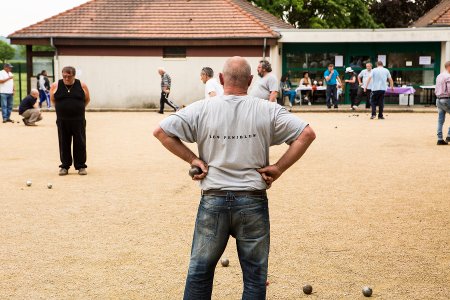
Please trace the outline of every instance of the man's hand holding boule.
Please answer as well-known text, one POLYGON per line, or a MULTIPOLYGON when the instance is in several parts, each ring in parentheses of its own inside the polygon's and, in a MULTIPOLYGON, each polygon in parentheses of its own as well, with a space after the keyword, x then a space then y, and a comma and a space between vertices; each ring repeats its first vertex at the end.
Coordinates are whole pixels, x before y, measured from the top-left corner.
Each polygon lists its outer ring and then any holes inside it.
POLYGON ((192 176, 192 180, 196 180, 197 181, 202 180, 207 176, 208 170, 208 166, 205 162, 198 158, 194 158, 191 163, 191 167, 199 167, 202 171, 202 173, 197 175, 192 176))

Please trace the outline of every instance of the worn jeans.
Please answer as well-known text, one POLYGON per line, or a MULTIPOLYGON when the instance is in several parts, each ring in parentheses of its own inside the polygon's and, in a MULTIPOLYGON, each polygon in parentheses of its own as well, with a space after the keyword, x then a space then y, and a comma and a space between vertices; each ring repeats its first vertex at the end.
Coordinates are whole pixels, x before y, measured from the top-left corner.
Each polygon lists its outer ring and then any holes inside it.
POLYGON ((11 111, 12 113, 13 103, 13 94, 1 93, 0 94, 0 99, 1 103, 2 113, 3 120, 7 120, 10 119, 11 111))
POLYGON ((376 116, 376 107, 379 106, 379 111, 378 116, 379 118, 383 117, 384 103, 384 98, 385 92, 386 91, 382 90, 371 91, 371 100, 372 112, 372 116, 376 116))
POLYGON ((337 85, 327 85, 326 90, 326 104, 329 109, 332 105, 333 103, 334 107, 338 107, 338 100, 337 89, 337 85))
MULTIPOLYGON (((445 122, 446 114, 446 113, 450 113, 450 98, 446 99, 438 99, 436 100, 436 104, 438 111, 438 119, 437 134, 438 140, 443 140, 443 126, 445 122)), ((448 129, 447 137, 450 137, 450 125, 448 129)))
POLYGON ((268 206, 268 199, 264 196, 236 196, 231 192, 226 196, 202 196, 198 211, 193 238, 189 268, 184 295, 184 300, 198 300, 211 299, 215 267, 224 251, 230 235, 236 239, 237 251, 243 275, 244 285, 242 299, 249 300, 264 300, 266 296, 266 285, 268 266, 268 259, 270 240, 270 228, 268 206))

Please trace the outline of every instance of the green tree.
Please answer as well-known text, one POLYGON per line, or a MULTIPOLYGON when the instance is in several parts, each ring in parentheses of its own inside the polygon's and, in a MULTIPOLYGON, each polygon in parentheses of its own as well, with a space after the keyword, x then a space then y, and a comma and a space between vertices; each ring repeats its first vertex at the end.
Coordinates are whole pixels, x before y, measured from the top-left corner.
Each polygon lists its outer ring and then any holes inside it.
POLYGON ((405 0, 382 0, 378 1, 374 1, 370 6, 370 12, 374 17, 375 20, 387 28, 400 28, 409 26, 440 2, 440 0, 423 0, 419 1, 405 0))
POLYGON ((252 3, 283 19, 297 28, 375 28, 379 27, 372 17, 369 12, 369 6, 370 0, 253 0, 252 3))
POLYGON ((15 55, 15 49, 7 43, 3 41, 0 41, 0 61, 3 63, 5 63, 7 59, 8 60, 12 59, 15 55))

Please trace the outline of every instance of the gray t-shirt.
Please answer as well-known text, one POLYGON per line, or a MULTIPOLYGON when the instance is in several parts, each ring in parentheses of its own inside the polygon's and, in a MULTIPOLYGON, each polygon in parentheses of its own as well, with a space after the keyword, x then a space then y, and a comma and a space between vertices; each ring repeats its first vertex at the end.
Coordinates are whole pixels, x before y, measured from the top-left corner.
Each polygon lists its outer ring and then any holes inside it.
POLYGON ((269 100, 270 93, 274 91, 278 91, 279 89, 279 84, 277 79, 273 73, 272 72, 267 74, 263 77, 259 77, 259 78, 252 88, 251 92, 249 94, 254 97, 269 100))
POLYGON ((214 101, 201 100, 194 103, 163 120, 160 125, 166 134, 172 137, 177 137, 186 142, 198 144, 199 157, 209 165, 208 175, 200 183, 201 189, 206 190, 216 189, 221 190, 263 190, 268 187, 256 169, 269 165, 269 146, 285 143, 290 144, 297 138, 308 124, 292 114, 288 113, 285 108, 277 104, 249 96, 236 96, 228 95, 219 97, 214 101))

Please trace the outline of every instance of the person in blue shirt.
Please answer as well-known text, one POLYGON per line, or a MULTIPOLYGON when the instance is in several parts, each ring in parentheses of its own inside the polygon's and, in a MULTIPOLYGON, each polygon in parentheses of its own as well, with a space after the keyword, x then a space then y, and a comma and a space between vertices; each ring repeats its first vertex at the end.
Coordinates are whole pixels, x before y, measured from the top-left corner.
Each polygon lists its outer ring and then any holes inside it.
POLYGON ((327 69, 324 73, 325 80, 327 85, 326 94, 326 102, 328 109, 330 109, 333 103, 334 107, 334 108, 338 108, 338 104, 337 85, 341 86, 341 81, 339 77, 339 73, 335 70, 334 69, 334 64, 329 64, 327 69))
POLYGON ((372 82, 371 102, 372 110, 371 119, 376 119, 376 107, 378 104, 379 108, 378 119, 384 119, 383 113, 384 105, 384 95, 387 89, 387 81, 389 81, 391 90, 394 90, 393 84, 393 80, 389 71, 389 70, 383 67, 383 62, 379 61, 377 63, 377 68, 373 69, 372 73, 367 82, 367 85, 364 89, 364 92, 366 92, 367 87, 372 82))

